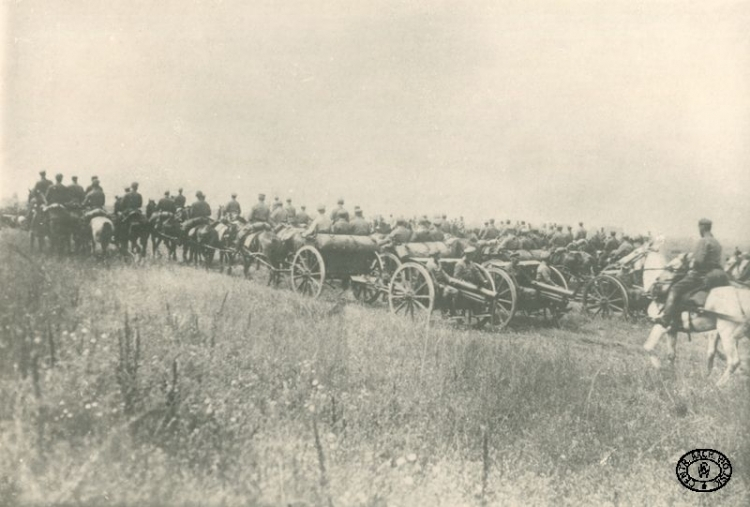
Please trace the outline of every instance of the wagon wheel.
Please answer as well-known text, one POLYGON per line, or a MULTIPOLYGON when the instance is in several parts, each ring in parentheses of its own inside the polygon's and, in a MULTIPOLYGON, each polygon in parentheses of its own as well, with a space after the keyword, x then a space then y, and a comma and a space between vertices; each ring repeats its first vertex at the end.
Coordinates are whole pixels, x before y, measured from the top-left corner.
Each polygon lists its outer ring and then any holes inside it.
POLYGON ((291 264, 291 282, 292 290, 299 294, 316 298, 321 294, 325 280, 325 267, 323 259, 319 251, 314 247, 307 245, 300 248, 295 254, 291 264))
POLYGON ((380 295, 380 290, 376 284, 382 279, 383 273, 383 269, 382 260, 379 255, 376 255, 371 262, 369 271, 365 274, 368 278, 376 281, 372 283, 352 283, 352 292, 357 300, 369 304, 374 303, 380 295))
POLYGON ((515 282, 509 273, 502 269, 494 267, 486 268, 493 277, 496 293, 493 324, 496 330, 500 330, 506 327, 510 322, 517 311, 518 295, 515 282))
POLYGON ((413 262, 409 262, 400 266, 393 275, 390 282, 388 296, 391 313, 408 315, 414 320, 422 319, 428 321, 435 302, 435 286, 432 278, 426 268, 413 262))
MULTIPOLYGON (((497 321, 500 315, 503 315, 502 308, 496 308, 497 302, 493 299, 488 299, 482 304, 478 304, 479 316, 476 311, 472 310, 472 317, 476 319, 472 326, 478 329, 487 327, 493 329, 499 329, 503 326, 499 326, 497 321)), ((493 276, 488 269, 482 266, 477 266, 485 281, 484 288, 493 292, 497 291, 493 276)))
POLYGON ((383 301, 387 301, 387 290, 393 275, 402 264, 401 260, 394 254, 389 252, 378 253, 381 263, 383 269, 382 270, 380 283, 386 290, 383 294, 383 301))
POLYGON ((588 282, 584 288, 582 296, 583 311, 590 316, 600 316, 605 317, 618 316, 627 317, 629 310, 629 298, 627 290, 623 283, 615 277, 610 275, 599 275, 588 282))

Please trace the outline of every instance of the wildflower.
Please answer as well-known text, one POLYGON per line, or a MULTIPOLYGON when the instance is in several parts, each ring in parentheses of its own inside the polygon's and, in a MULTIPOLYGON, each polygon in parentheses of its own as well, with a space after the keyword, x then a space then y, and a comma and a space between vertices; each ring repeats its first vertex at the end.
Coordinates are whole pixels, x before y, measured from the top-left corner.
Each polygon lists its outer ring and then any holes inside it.
POLYGON ((417 456, 415 453, 411 453, 407 455, 406 458, 409 462, 414 462, 417 460, 417 456))
POLYGON ((412 477, 410 476, 406 476, 405 478, 404 476, 403 482, 405 485, 410 486, 414 484, 414 481, 412 477))
POLYGON ((91 407, 91 403, 87 403, 82 407, 85 408, 87 410, 89 410, 91 407))
POLYGON ((399 467, 405 464, 406 463, 406 459, 404 457, 400 457, 395 461, 396 467, 399 467))
POLYGON ((88 333, 88 329, 84 327, 84 328, 81 329, 81 333, 83 334, 87 334, 88 333))

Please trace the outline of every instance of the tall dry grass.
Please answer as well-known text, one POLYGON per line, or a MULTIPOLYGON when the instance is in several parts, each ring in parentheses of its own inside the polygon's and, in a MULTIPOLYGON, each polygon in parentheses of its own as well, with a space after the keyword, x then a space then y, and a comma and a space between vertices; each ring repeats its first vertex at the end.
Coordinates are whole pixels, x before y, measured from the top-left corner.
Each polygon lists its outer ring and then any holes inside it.
POLYGON ((737 378, 728 389, 718 390, 701 372, 703 339, 682 343, 675 370, 653 371, 639 348, 647 333, 643 324, 587 320, 573 313, 557 329, 523 321, 513 330, 499 334, 457 330, 437 321, 428 332, 383 310, 348 304, 331 316, 331 302, 307 300, 242 279, 156 261, 137 267, 86 260, 54 260, 24 254, 25 237, 11 232, 0 235, 2 301, 0 351, 0 504, 153 505, 694 505, 698 496, 679 485, 674 472, 678 456, 698 446, 719 449, 731 458, 735 472, 729 484, 709 498, 717 505, 747 505, 750 458, 748 385, 737 378))

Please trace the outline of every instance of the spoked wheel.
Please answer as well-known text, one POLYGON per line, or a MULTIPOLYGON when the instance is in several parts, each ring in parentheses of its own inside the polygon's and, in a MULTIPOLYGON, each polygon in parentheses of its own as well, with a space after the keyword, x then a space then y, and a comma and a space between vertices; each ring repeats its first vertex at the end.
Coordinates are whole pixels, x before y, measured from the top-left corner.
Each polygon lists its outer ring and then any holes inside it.
POLYGON ((496 296, 494 304, 494 311, 493 326, 496 330, 500 330, 506 327, 512 320, 517 310, 518 302, 518 294, 516 288, 515 280, 505 270, 495 267, 486 268, 492 276, 494 281, 496 296))
POLYGON ((352 282, 352 292, 357 300, 368 304, 372 304, 377 300, 381 293, 378 285, 382 279, 383 268, 380 256, 376 255, 371 262, 369 271, 364 275, 368 278, 368 283, 352 282))
POLYGON ((291 280, 292 290, 299 294, 316 298, 321 294, 325 280, 325 267, 323 259, 319 251, 311 246, 307 245, 302 247, 296 252, 291 265, 291 280))
POLYGON ((407 263, 402 265, 396 270, 391 279, 388 296, 390 309, 392 313, 410 316, 414 320, 421 320, 428 321, 435 303, 435 286, 431 276, 424 266, 414 263, 407 263))
POLYGON ((599 275, 590 280, 584 288, 582 296, 583 311, 590 316, 613 317, 627 317, 629 312, 629 298, 627 290, 623 283, 615 277, 610 275, 599 275))
POLYGON ((550 265, 549 268, 551 272, 551 279, 554 285, 558 286, 568 291, 568 283, 565 277, 561 271, 555 267, 550 265))

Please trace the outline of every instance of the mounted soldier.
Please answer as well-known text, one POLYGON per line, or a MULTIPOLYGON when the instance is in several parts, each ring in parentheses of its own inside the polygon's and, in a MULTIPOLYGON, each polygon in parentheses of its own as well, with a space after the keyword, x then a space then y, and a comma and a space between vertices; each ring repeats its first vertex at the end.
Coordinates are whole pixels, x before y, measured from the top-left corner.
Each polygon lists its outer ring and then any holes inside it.
POLYGON ((716 280, 721 280, 722 276, 727 277, 721 266, 722 256, 722 248, 720 244, 712 235, 712 222, 706 218, 699 220, 699 232, 701 237, 694 248, 692 264, 683 278, 672 285, 668 294, 662 315, 654 321, 667 329, 675 323, 679 316, 678 306, 681 302, 682 298, 693 290, 711 285, 716 286, 716 280))
POLYGON ((430 241, 430 222, 425 215, 418 221, 418 227, 413 231, 411 239, 412 242, 425 242, 430 241))
POLYGON ((103 193, 103 187, 102 189, 101 184, 98 178, 99 177, 95 175, 91 177, 91 184, 87 186, 85 190, 85 194, 89 194, 94 187, 96 183, 102 191, 103 193))
POLYGON ((481 231, 479 235, 479 239, 486 240, 493 240, 499 238, 499 232, 495 225, 495 220, 490 218, 485 228, 481 231))
POLYGON ((58 173, 55 177, 56 183, 50 186, 47 190, 45 197, 47 205, 59 204, 63 205, 68 203, 69 199, 68 188, 62 184, 63 175, 58 173))
POLYGON ((105 196, 99 184, 98 180, 95 180, 90 189, 87 193, 83 201, 83 207, 86 208, 95 209, 104 208, 105 204, 105 196))
POLYGON ((231 193, 231 199, 225 206, 223 211, 228 217, 230 221, 236 220, 237 217, 241 216, 241 207, 237 200, 237 193, 231 193))
POLYGON ((317 209, 318 215, 311 223, 302 236, 313 236, 319 233, 330 233, 333 225, 331 221, 326 215, 326 209, 324 205, 319 205, 317 209))
POLYGON ((292 204, 292 199, 287 197, 286 202, 285 210, 287 215, 287 219, 290 224, 295 225, 297 222, 297 212, 295 208, 292 204))
POLYGON ((262 193, 258 195, 258 202, 252 208, 248 218, 248 222, 252 223, 259 222, 269 222, 271 211, 265 203, 266 195, 262 193))
POLYGON ((78 176, 71 176, 72 182, 67 188, 69 200, 72 203, 78 204, 82 204, 86 196, 86 194, 82 186, 78 184, 78 176))
POLYGON ((335 224, 336 222, 340 220, 348 222, 350 217, 348 211, 344 207, 344 199, 340 198, 337 202, 338 206, 335 210, 332 211, 330 217, 331 221, 335 224))
POLYGON ((271 224, 275 227, 284 224, 288 224, 288 216, 286 211, 280 201, 275 201, 273 205, 273 211, 271 212, 270 219, 271 224))
POLYGON ((583 222, 579 222, 579 226, 575 234, 575 240, 586 239, 587 237, 587 232, 584 226, 583 222))
POLYGON ((372 232, 372 227, 370 223, 363 217, 363 211, 359 206, 355 206, 354 211, 355 217, 350 221, 349 225, 351 226, 351 234, 361 236, 369 236, 372 232))
POLYGON ((123 199, 121 204, 123 212, 127 212, 136 210, 140 210, 143 204, 143 199, 141 195, 138 191, 139 185, 137 182, 133 182, 130 188, 130 191, 126 193, 123 199))
POLYGON ((170 193, 168 190, 164 192, 164 196, 158 201, 156 208, 157 212, 165 212, 174 214, 177 210, 177 206, 174 200, 170 197, 170 193))
POLYGON ((46 196, 47 190, 54 184, 46 178, 46 171, 43 170, 39 172, 40 177, 41 177, 39 181, 37 181, 34 187, 34 193, 42 196, 46 196))
POLYGON ((177 209, 184 208, 185 208, 186 204, 186 199, 184 195, 183 194, 183 188, 179 188, 178 191, 178 195, 174 197, 174 202, 177 209))
POLYGON ((306 205, 300 206, 300 211, 295 214, 295 221, 296 225, 301 226, 306 226, 310 223, 311 219, 306 210, 306 205))

